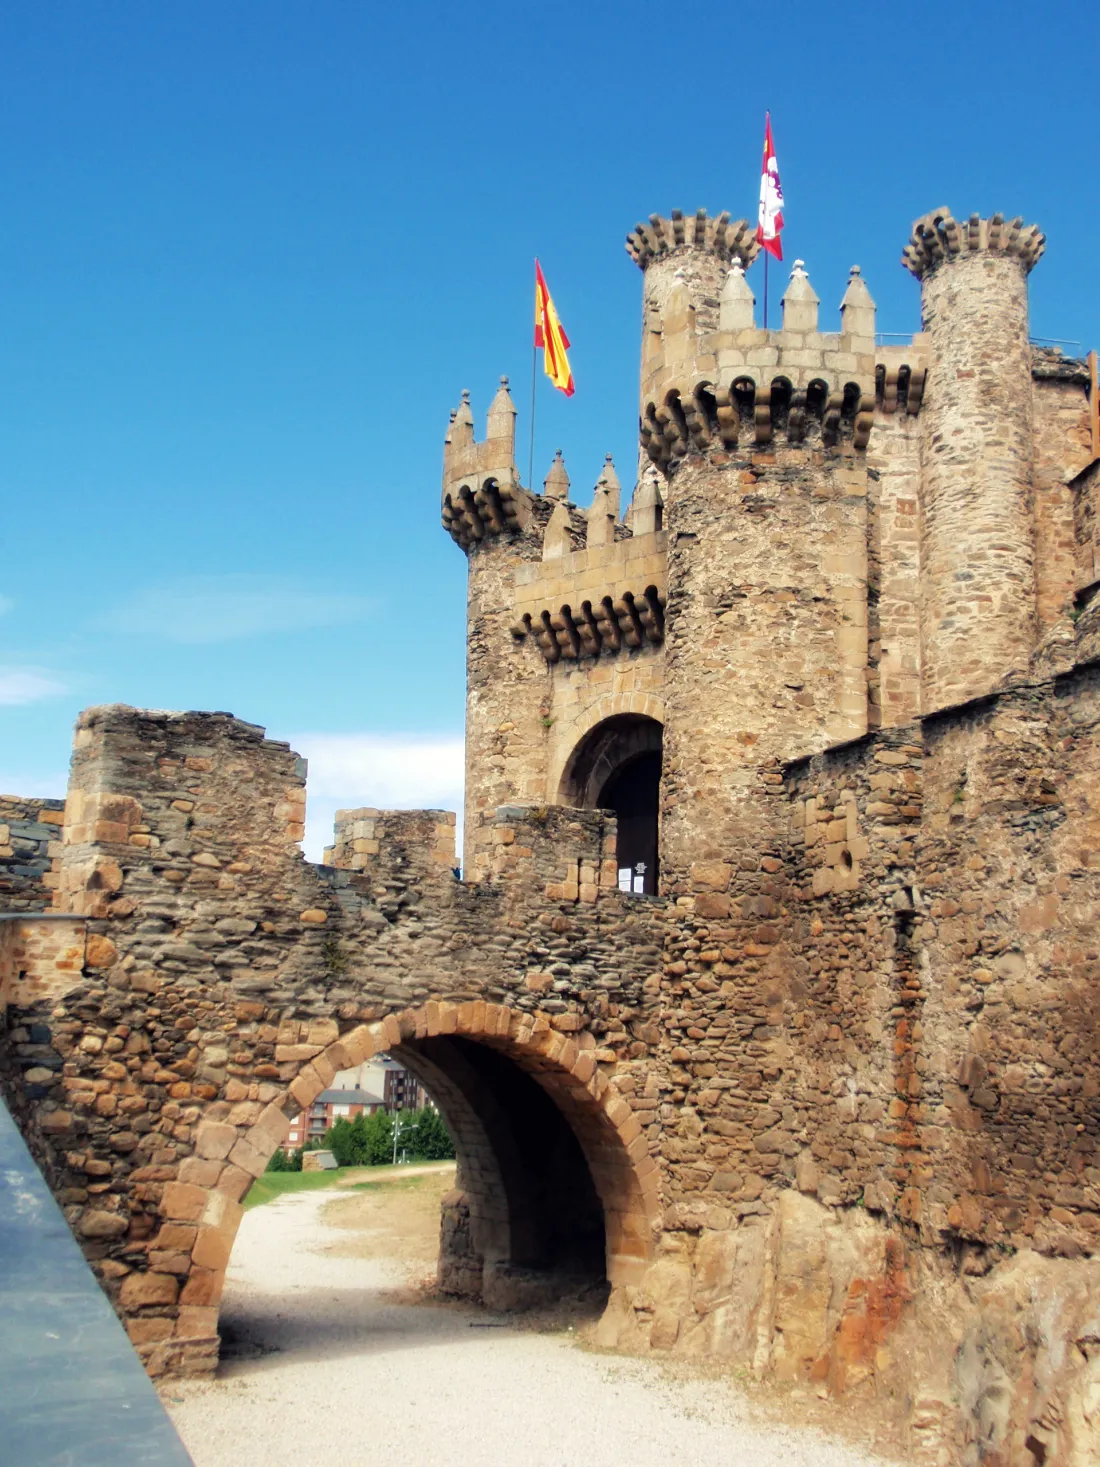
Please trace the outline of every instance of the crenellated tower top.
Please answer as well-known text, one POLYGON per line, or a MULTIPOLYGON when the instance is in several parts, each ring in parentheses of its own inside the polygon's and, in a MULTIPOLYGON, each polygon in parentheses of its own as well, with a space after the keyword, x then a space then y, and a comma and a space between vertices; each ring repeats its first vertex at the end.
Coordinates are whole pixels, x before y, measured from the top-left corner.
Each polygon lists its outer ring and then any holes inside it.
POLYGON ((686 218, 681 210, 674 209, 668 219, 654 213, 647 224, 639 222, 626 238, 626 250, 643 271, 653 262, 685 248, 711 253, 726 265, 737 259, 747 266, 755 259, 759 249, 754 230, 745 219, 732 220, 728 210, 711 219, 705 209, 698 210, 695 215, 686 218))
POLYGON ((983 251, 1019 259, 1026 274, 1030 272, 1045 251, 1045 237, 1036 225, 1024 226, 1022 215, 1006 222, 1003 214, 996 213, 986 219, 973 212, 965 222, 956 221, 947 205, 930 212, 914 222, 910 239, 902 254, 902 263, 918 280, 927 277, 943 262, 983 251))

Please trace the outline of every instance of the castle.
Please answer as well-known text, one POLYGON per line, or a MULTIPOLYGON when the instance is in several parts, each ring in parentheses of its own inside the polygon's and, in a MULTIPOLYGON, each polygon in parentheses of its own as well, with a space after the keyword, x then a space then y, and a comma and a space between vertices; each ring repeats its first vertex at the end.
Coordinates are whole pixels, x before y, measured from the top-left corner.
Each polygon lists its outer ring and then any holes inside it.
POLYGON ((1100 1453, 1100 1062, 1097 1058, 1100 883, 1100 424, 1095 367, 1030 343, 1026 279, 1045 248, 1036 227, 939 209, 916 222, 902 260, 921 285, 923 330, 906 344, 877 345, 872 295, 853 267, 835 334, 819 331, 817 295, 800 263, 789 278, 780 330, 758 329, 745 269, 757 249, 750 227, 725 215, 653 216, 626 240, 643 277, 639 478, 626 516, 610 461, 583 511, 558 457, 538 495, 514 465, 514 407, 502 382, 479 441, 466 394, 445 439, 442 519, 469 559, 466 809, 462 881, 453 874, 454 817, 441 812, 342 811, 322 866, 301 858, 306 770, 290 749, 230 715, 93 708, 79 719, 67 801, 0 801, 0 1007, 0 1084, 149 1371, 205 1371, 216 1363, 218 1302, 243 1195, 299 1113, 343 1070, 387 1049, 418 1075, 445 1113, 461 1162, 442 1220, 441 1288, 509 1307, 595 1286, 608 1294, 598 1337, 607 1346, 722 1359, 778 1381, 812 1381, 840 1396, 873 1392, 904 1420, 914 1462, 1077 1465, 1100 1453))

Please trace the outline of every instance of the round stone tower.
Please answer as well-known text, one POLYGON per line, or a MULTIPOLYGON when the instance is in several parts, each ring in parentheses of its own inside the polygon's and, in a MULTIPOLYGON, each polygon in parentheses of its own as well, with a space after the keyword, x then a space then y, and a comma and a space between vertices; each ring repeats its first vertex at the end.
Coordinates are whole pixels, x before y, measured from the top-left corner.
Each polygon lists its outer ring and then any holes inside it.
POLYGON ((783 298, 783 329, 764 332, 754 324, 752 291, 744 273, 758 249, 748 224, 700 214, 651 219, 628 236, 627 249, 645 274, 640 413, 641 446, 664 480, 664 526, 668 536, 668 600, 665 619, 665 722, 660 836, 662 883, 671 894, 693 896, 700 915, 721 919, 752 896, 769 826, 781 813, 779 762, 864 733, 867 725, 866 446, 875 391, 873 305, 861 280, 845 295, 840 333, 818 331, 818 299, 799 261, 783 298))
POLYGON ((1045 249, 1039 229, 996 215, 957 221, 945 207, 916 221, 902 262, 921 281, 923 329, 930 335, 931 363, 923 403, 921 586, 922 711, 926 713, 988 693, 1012 671, 1025 669, 1036 641, 1035 540, 1032 499, 1032 389, 1026 277, 1045 249))

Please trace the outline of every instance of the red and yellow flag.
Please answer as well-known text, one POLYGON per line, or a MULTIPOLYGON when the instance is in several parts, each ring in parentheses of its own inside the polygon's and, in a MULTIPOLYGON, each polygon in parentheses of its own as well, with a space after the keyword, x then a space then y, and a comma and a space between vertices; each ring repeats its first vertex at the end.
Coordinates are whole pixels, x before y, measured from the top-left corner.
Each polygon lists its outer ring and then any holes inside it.
POLYGON ((544 348, 544 371, 554 385, 568 397, 573 395, 575 389, 567 354, 570 342, 561 324, 537 259, 536 258, 535 307, 535 348, 544 348))

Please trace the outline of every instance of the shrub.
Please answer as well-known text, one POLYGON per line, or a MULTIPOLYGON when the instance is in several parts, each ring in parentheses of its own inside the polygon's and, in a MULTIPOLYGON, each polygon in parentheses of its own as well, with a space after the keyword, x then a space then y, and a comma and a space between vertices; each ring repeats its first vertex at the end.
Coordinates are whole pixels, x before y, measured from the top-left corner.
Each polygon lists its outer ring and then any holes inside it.
POLYGON ((269 1161, 265 1170, 274 1173, 299 1172, 302 1170, 302 1148, 287 1152, 281 1148, 275 1151, 269 1161))

